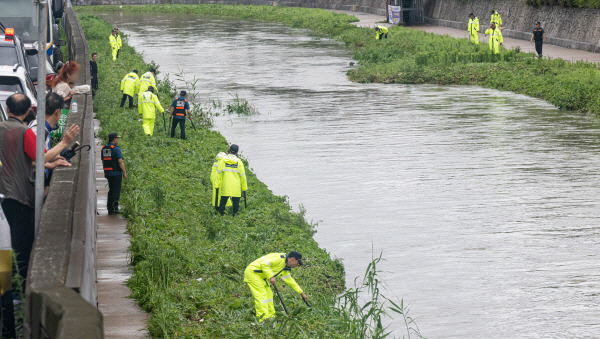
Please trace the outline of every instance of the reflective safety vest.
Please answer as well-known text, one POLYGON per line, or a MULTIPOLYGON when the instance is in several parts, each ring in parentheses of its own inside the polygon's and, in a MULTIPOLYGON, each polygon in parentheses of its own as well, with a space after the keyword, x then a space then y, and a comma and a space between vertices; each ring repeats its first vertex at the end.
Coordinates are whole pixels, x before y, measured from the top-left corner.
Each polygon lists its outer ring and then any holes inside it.
POLYGON ((122 46, 122 42, 120 34, 118 34, 116 40, 117 44, 117 48, 120 49, 122 46))
POLYGON ((475 35, 478 31, 479 33, 479 20, 476 16, 474 19, 469 19, 468 26, 468 30, 471 35, 475 35))
POLYGON ((118 162, 118 160, 114 157, 113 150, 115 146, 116 145, 107 145, 102 148, 101 153, 103 165, 103 169, 105 173, 109 171, 119 171, 120 169, 118 162))
POLYGON ((279 276, 285 283, 291 287, 298 293, 302 293, 303 291, 297 283, 291 276, 291 268, 287 266, 287 254, 283 253, 270 253, 252 262, 246 269, 247 272, 257 274, 262 279, 268 279, 279 276))
POLYGON ((500 27, 502 24, 502 20, 500 14, 496 11, 495 13, 491 15, 490 25, 491 23, 495 23, 497 27, 500 27))
POLYGON ((109 39, 110 45, 112 49, 119 49, 117 40, 115 36, 111 34, 109 37, 109 39))
POLYGON ((181 118, 185 118, 186 114, 185 105, 187 102, 188 101, 184 99, 182 100, 181 101, 178 97, 176 101, 176 105, 174 108, 173 114, 177 117, 181 118))
POLYGON ((241 192, 248 189, 244 165, 241 159, 239 159, 235 154, 228 154, 219 160, 217 168, 217 175, 215 187, 219 189, 222 196, 237 197, 241 197, 241 192))
POLYGON ((155 110, 158 109, 161 114, 164 110, 160 103, 158 98, 153 92, 147 91, 140 95, 138 102, 138 110, 139 114, 142 114, 144 119, 155 119, 155 110))
POLYGON ((137 92, 139 85, 139 80, 138 75, 134 72, 130 72, 132 73, 129 73, 122 79, 121 84, 121 88, 120 88, 123 93, 133 97, 136 92, 137 94, 137 92))
POLYGON ((140 95, 147 91, 148 87, 152 86, 153 87, 157 90, 156 85, 156 81, 154 76, 151 72, 147 72, 142 75, 140 79, 140 83, 138 93, 140 95))

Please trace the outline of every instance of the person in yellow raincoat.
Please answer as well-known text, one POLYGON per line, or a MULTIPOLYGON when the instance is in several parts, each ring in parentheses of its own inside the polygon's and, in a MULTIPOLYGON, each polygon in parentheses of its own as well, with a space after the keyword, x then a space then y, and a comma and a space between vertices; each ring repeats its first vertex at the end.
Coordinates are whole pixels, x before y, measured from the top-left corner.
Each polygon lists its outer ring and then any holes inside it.
POLYGON ((116 61, 118 50, 119 49, 118 44, 116 33, 116 29, 113 29, 112 33, 109 37, 109 41, 111 49, 113 62, 114 61, 116 61))
POLYGON ((493 22, 485 32, 485 36, 489 35, 490 36, 489 41, 489 46, 492 53, 496 55, 500 53, 500 46, 503 42, 502 34, 500 29, 496 27, 496 26, 493 22))
POLYGON ((156 83, 155 76, 156 70, 152 67, 149 72, 144 73, 140 78, 138 93, 140 96, 151 86, 155 88, 156 88, 156 83))
POLYGON ((496 26, 496 27, 500 29, 503 23, 500 15, 496 10, 492 10, 491 13, 491 15, 490 24, 494 23, 496 26))
POLYGON ((120 90, 122 91, 123 95, 121 102, 120 107, 123 107, 126 100, 129 99, 129 108, 133 108, 133 98, 134 94, 138 92, 139 84, 138 70, 134 69, 134 70, 126 75, 121 81, 121 85, 120 90))
MULTIPOLYGON (((221 196, 220 191, 217 197, 217 193, 216 183, 217 179, 217 169, 219 160, 223 158, 227 154, 224 152, 219 152, 216 157, 212 167, 210 178, 213 188, 212 202, 212 206, 217 210, 218 213, 219 209, 219 205, 221 196)), ((229 199, 228 198, 226 207, 228 207, 232 205, 231 199, 229 199)))
POLYGON ((143 125, 144 133, 149 136, 153 135, 154 126, 155 120, 156 108, 161 113, 165 112, 158 98, 154 93, 154 87, 150 86, 139 98, 138 105, 138 111, 143 117, 143 125))
POLYGON ((231 199, 233 206, 233 216, 235 216, 239 209, 242 191, 246 192, 248 188, 244 165, 241 159, 236 156, 239 150, 239 145, 232 144, 227 154, 218 161, 217 168, 216 178, 214 187, 219 190, 220 197, 219 208, 219 214, 224 215, 228 200, 231 199))
POLYGON ((379 40, 385 38, 387 39, 388 35, 388 28, 384 26, 377 26, 376 28, 375 26, 376 36, 376 40, 379 40))
POLYGON ((472 12, 469 16, 468 29, 469 34, 469 38, 471 42, 478 45, 479 43, 479 34, 478 36, 479 30, 479 18, 475 17, 473 13, 472 12))
POLYGON ((273 293, 268 283, 276 286, 276 277, 280 277, 286 284, 299 293, 304 301, 307 301, 307 296, 296 282, 291 276, 290 270, 302 264, 302 255, 295 251, 293 251, 288 254, 282 253, 270 253, 254 261, 247 266, 244 273, 244 280, 250 289, 254 299, 256 315, 261 322, 266 319, 271 318, 275 316, 275 312, 273 300, 273 293))

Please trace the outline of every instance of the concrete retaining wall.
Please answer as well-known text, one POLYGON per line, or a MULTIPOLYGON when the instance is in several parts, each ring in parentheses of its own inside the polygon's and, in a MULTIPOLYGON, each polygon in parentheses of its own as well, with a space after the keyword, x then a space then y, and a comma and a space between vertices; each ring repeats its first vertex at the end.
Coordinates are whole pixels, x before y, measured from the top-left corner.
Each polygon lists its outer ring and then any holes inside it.
MULTIPOLYGON (((580 49, 595 52, 600 52, 600 9, 567 8, 560 6, 547 6, 535 7, 529 6, 518 0, 470 0, 465 2, 461 0, 424 0, 426 23, 436 25, 457 28, 466 30, 468 14, 472 12, 478 16, 482 24, 489 23, 491 9, 497 9, 501 14, 506 28, 503 32, 505 36, 520 39, 529 40, 535 21, 540 21, 545 29, 549 43, 567 48, 580 49)), ((386 16, 386 0, 283 0, 279 1, 269 0, 72 0, 77 5, 130 5, 153 4, 216 4, 271 5, 275 4, 283 6, 332 9, 364 12, 386 16)))
MULTIPOLYGON (((74 113, 71 108, 67 121, 67 126, 74 124, 79 125, 81 129, 78 139, 81 145, 90 145, 91 150, 84 149, 71 159, 72 167, 57 168, 54 172, 42 212, 41 221, 36 232, 36 237, 29 267, 27 287, 25 338, 103 338, 102 317, 97 307, 96 272, 96 233, 97 227, 95 173, 95 147, 93 125, 93 113, 92 94, 76 94, 72 99, 78 103, 78 111, 74 113)), ((72 7, 65 10, 64 25, 69 45, 69 59, 77 62, 81 66, 80 84, 90 84, 89 53, 86 40, 72 7)))
POLYGON ((568 48, 579 49, 595 52, 600 52, 600 9, 569 8, 560 6, 547 6, 535 7, 529 6, 520 1, 512 0, 472 0, 465 2, 458 0, 426 0, 425 10, 426 22, 431 24, 467 30, 468 15, 472 12, 479 17, 482 30, 489 24, 491 11, 495 9, 501 14, 504 28, 503 35, 514 38, 529 40, 536 21, 540 21, 545 30, 548 39, 548 43, 568 48))

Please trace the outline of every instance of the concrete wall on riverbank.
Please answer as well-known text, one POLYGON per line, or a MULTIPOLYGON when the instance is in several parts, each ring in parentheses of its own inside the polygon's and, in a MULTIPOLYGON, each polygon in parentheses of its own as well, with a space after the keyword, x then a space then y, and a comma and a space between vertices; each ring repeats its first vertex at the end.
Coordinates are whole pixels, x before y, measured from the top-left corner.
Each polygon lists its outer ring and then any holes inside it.
POLYGON ((503 32, 504 36, 529 40, 536 21, 540 21, 546 32, 548 43, 568 48, 579 49, 595 52, 600 52, 600 9, 569 8, 560 6, 545 6, 535 7, 526 5, 522 1, 510 0, 471 0, 464 2, 460 0, 425 0, 425 10, 426 22, 431 24, 462 29, 467 29, 468 14, 472 12, 479 17, 482 31, 489 23, 491 11, 495 9, 501 14, 504 28, 503 32))
MULTIPOLYGON (((426 23, 462 29, 466 29, 467 15, 472 12, 478 16, 482 24, 489 23, 491 9, 497 9, 501 14, 506 28, 503 32, 506 37, 529 40, 535 21, 540 21, 545 29, 549 43, 568 48, 579 49, 600 53, 600 9, 592 9, 570 8, 559 6, 549 6, 533 7, 516 0, 471 0, 467 1, 457 0, 424 0, 426 23)), ((199 4, 203 3, 218 4, 271 5, 276 4, 284 6, 319 8, 365 12, 381 15, 386 15, 386 0, 283 0, 279 1, 269 0, 72 0, 77 5, 128 5, 151 4, 199 4)))

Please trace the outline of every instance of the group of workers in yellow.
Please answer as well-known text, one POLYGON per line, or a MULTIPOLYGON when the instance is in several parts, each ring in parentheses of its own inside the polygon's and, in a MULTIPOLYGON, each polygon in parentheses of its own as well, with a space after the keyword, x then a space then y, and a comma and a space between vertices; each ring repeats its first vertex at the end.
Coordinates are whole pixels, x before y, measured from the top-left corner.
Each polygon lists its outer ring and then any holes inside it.
MULTIPOLYGON (((244 280, 250 289, 254 299, 255 309, 259 322, 275 316, 275 310, 273 300, 273 293, 269 284, 277 291, 276 282, 276 277, 280 277, 284 282, 301 295, 303 300, 308 304, 307 296, 292 277, 290 273, 291 269, 303 264, 301 254, 295 251, 288 253, 271 253, 255 260, 246 267, 244 274, 244 280)), ((233 217, 238 213, 241 198, 248 188, 244 164, 242 160, 238 158, 239 146, 232 143, 227 153, 223 152, 218 153, 213 164, 210 177, 213 188, 212 205, 222 217, 225 213, 225 207, 233 205, 233 217)))
MULTIPOLYGON (((490 51, 494 54, 500 54, 500 47, 503 43, 503 38, 501 30, 502 28, 502 19, 500 15, 496 10, 492 10, 491 14, 490 25, 488 29, 483 33, 487 36, 490 35, 489 41, 489 45, 490 51)), ((472 12, 469 16, 468 26, 467 29, 469 33, 469 40, 475 44, 479 44, 479 20, 472 12)))
MULTIPOLYGON (((273 300, 273 293, 269 284, 277 291, 276 282, 276 277, 280 277, 286 284, 299 293, 306 304, 310 306, 306 295, 290 274, 291 269, 303 264, 301 254, 295 251, 288 253, 272 253, 265 255, 249 264, 244 273, 244 280, 250 289, 254 299, 256 315, 261 322, 276 315, 273 300)), ((233 217, 239 212, 241 196, 246 194, 248 187, 244 163, 237 155, 239 151, 239 145, 232 144, 227 152, 221 152, 217 155, 213 164, 210 177, 213 188, 213 194, 212 205, 222 217, 225 213, 226 207, 233 206, 233 217)), ((133 98, 137 93, 138 101, 138 111, 142 116, 144 133, 149 136, 153 135, 156 109, 162 114, 164 110, 156 94, 156 70, 153 68, 138 78, 138 70, 134 70, 126 75, 121 81, 120 88, 123 94, 121 101, 121 107, 129 100, 129 108, 133 108, 133 98)), ((189 114, 189 105, 185 99, 186 91, 181 91, 180 96, 173 101, 173 106, 171 110, 171 117, 189 114)), ((115 27, 110 38, 113 60, 116 60, 121 44, 121 39, 115 27)), ((381 27, 381 35, 377 38, 387 37, 387 27, 381 27)), ((173 137, 176 124, 170 132, 173 137)), ((182 140, 185 136, 182 124, 182 140)))
POLYGON ((111 35, 109 37, 109 41, 111 49, 113 62, 114 60, 115 62, 118 57, 119 52, 122 46, 122 41, 119 32, 118 28, 113 28, 111 35))

